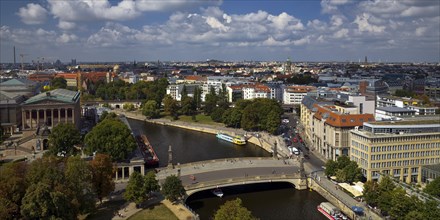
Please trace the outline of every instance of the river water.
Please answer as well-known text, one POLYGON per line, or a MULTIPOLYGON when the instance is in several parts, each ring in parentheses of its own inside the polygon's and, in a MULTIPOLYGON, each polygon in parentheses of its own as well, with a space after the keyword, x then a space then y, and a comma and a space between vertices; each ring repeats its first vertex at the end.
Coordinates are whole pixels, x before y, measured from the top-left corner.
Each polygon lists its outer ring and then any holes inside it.
MULTIPOLYGON (((253 215, 262 220, 282 220, 286 219, 299 220, 325 220, 326 218, 316 210, 317 205, 326 200, 316 192, 305 190, 299 191, 294 189, 293 185, 286 183, 272 183, 268 184, 256 184, 222 188, 225 195, 222 199, 215 196, 209 191, 200 192, 193 195, 188 198, 186 204, 198 214, 202 220, 211 219, 217 209, 228 200, 239 198, 243 201, 243 206, 249 209, 253 215)), ((167 166, 168 158, 168 147, 172 145, 173 163, 186 163, 198 161, 224 158, 243 157, 269 157, 270 153, 253 144, 247 144, 244 146, 238 146, 231 143, 219 140, 214 135, 172 127, 147 123, 141 121, 128 119, 131 127, 146 135, 154 148, 156 153, 159 158, 161 167, 167 166)))

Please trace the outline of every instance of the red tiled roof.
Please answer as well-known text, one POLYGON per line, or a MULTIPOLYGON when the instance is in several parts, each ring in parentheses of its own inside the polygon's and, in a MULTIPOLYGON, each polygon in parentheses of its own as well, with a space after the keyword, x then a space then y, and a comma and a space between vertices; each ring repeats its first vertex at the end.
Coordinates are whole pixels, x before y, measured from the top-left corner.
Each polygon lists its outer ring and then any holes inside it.
POLYGON ((313 106, 316 107, 318 111, 313 116, 319 120, 320 120, 324 119, 326 124, 330 125, 334 127, 348 127, 363 126, 363 122, 370 122, 375 121, 374 115, 372 114, 342 114, 338 112, 331 111, 332 107, 330 106, 320 106, 316 104, 313 106))

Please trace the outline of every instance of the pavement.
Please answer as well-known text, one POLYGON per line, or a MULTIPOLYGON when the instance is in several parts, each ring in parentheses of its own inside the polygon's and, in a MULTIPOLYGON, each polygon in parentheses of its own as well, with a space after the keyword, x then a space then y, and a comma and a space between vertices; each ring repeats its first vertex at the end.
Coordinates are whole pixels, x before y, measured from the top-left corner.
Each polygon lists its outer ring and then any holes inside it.
MULTIPOLYGON (((118 220, 127 219, 134 215, 138 212, 150 206, 161 203, 166 206, 169 210, 173 212, 179 220, 195 219, 195 215, 185 205, 181 203, 173 203, 165 198, 159 193, 155 193, 149 200, 142 204, 140 208, 136 207, 135 203, 131 202, 128 202, 121 207, 115 214, 112 220, 118 220)), ((113 200, 122 199, 122 193, 120 195, 112 198, 113 200)))

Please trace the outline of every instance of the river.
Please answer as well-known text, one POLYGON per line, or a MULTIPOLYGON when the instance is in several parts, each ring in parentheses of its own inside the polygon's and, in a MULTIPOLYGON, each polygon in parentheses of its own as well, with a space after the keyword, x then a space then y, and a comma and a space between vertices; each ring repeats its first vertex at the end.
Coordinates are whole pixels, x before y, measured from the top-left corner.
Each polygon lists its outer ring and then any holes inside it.
MULTIPOLYGON (((305 190, 299 191, 294 189, 292 185, 285 183, 272 183, 270 184, 257 184, 231 187, 227 187, 222 189, 225 195, 223 198, 216 197, 209 191, 200 192, 193 195, 187 199, 187 205, 199 215, 202 220, 211 218, 216 210, 227 200, 238 198, 242 199, 243 205, 251 211, 253 215, 262 220, 269 219, 279 220, 290 219, 324 220, 326 218, 315 209, 320 202, 327 201, 321 196, 317 192, 305 190)), ((167 166, 168 156, 168 149, 170 145, 172 146, 173 158, 173 163, 186 163, 204 160, 239 157, 267 157, 271 154, 255 145, 249 143, 244 146, 239 146, 217 139, 214 135, 167 126, 153 124, 142 121, 128 119, 132 129, 138 130, 147 136, 160 160, 160 167, 167 166)))

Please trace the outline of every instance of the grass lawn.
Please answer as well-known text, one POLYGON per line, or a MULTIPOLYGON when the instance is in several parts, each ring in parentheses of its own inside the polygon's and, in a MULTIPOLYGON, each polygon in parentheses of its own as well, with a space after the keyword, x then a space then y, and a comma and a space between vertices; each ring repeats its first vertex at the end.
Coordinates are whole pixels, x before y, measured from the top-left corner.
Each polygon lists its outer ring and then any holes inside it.
POLYGON ((129 218, 129 220, 178 220, 178 219, 165 205, 161 204, 158 204, 154 206, 151 206, 137 213, 129 218))

